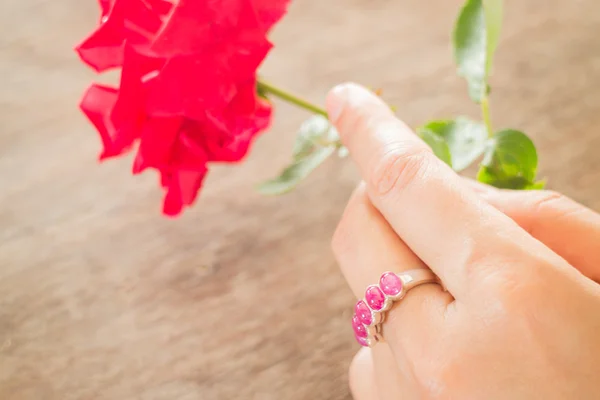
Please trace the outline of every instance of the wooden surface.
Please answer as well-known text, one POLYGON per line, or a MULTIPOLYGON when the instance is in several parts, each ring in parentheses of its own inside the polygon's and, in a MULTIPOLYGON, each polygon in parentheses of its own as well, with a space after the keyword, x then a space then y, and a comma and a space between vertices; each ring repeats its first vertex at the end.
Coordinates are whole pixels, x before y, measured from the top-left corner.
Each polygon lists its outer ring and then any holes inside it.
MULTIPOLYGON (((80 94, 93 75, 77 61, 70 48, 96 23, 96 6, 93 0, 1 0, 0 15, 0 400, 138 399, 142 400, 241 399, 348 399, 346 368, 356 348, 348 322, 353 300, 330 254, 329 239, 358 176, 349 161, 330 162, 296 192, 281 198, 262 198, 253 191, 253 184, 274 174, 288 159, 295 128, 307 115, 286 105, 278 105, 275 127, 258 141, 248 161, 238 168, 215 168, 197 206, 175 222, 159 214, 161 193, 154 174, 130 177, 130 159, 95 164, 100 141, 75 108, 80 94)), ((385 89, 384 96, 412 126, 431 118, 478 113, 468 100, 465 83, 455 77, 448 37, 460 0, 295 0, 289 15, 272 35, 277 47, 262 70, 265 77, 321 103, 329 86, 346 79, 385 89)), ((494 121, 498 127, 518 127, 532 135, 540 149, 541 174, 549 179, 549 186, 600 210, 600 35, 600 4, 595 0, 522 0, 508 2, 507 18, 492 84, 494 121)))

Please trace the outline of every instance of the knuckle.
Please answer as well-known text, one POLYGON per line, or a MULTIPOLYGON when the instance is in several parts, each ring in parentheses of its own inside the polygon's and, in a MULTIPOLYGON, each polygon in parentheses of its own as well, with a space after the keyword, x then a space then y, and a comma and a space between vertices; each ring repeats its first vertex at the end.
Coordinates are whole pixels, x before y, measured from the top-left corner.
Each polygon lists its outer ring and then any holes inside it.
POLYGON ((514 274, 508 273, 504 273, 495 280, 494 284, 487 291, 491 295, 479 303, 479 307, 482 313, 481 317, 486 325, 502 325, 505 320, 514 318, 516 313, 523 310, 525 304, 526 296, 531 295, 524 287, 522 283, 514 274))
POLYGON ((420 392, 420 398, 427 399, 444 399, 451 398, 450 391, 454 386, 457 377, 460 373, 464 366, 463 358, 465 338, 462 332, 458 331, 452 327, 448 327, 449 329, 440 334, 437 340, 420 349, 415 349, 411 346, 408 350, 406 359, 410 370, 420 392))
POLYGON ((559 206, 567 201, 567 198, 563 194, 553 191, 533 191, 529 193, 532 197, 531 204, 532 210, 534 214, 545 214, 550 212, 553 213, 557 208, 559 206))
POLYGON ((499 241, 491 247, 483 245, 475 249, 467 262, 465 269, 469 279, 474 282, 479 282, 474 294, 478 299, 477 306, 489 325, 498 320, 501 324, 505 319, 527 312, 527 308, 530 303, 529 299, 539 291, 539 282, 545 275, 544 270, 548 270, 548 260, 534 256, 529 249, 514 241, 504 242, 499 241))
POLYGON ((488 293, 487 299, 479 304, 480 308, 484 310, 488 322, 496 321, 502 325, 506 319, 513 319, 518 316, 523 316, 527 315, 532 304, 532 299, 537 297, 540 290, 541 277, 544 277, 543 269, 548 269, 548 266, 533 262, 528 264, 526 268, 506 268, 501 272, 498 273, 492 278, 493 282, 487 287, 488 293))
POLYGON ((569 198, 560 193, 552 191, 535 191, 528 194, 531 196, 530 203, 528 210, 530 221, 526 229, 533 236, 537 238, 548 225, 562 220, 566 218, 571 218, 585 211, 585 208, 569 198))
POLYGON ((415 369, 415 376, 421 393, 421 398, 428 399, 444 399, 451 398, 451 388, 456 385, 458 372, 461 370, 461 364, 448 359, 441 360, 439 357, 435 361, 427 363, 423 363, 415 369))
POLYGON ((397 143, 390 146, 390 149, 384 153, 376 163, 371 175, 371 185, 379 195, 384 195, 395 189, 402 189, 410 186, 419 178, 424 176, 434 161, 432 153, 428 147, 415 144, 397 143))
POLYGON ((491 267, 495 262, 495 252, 492 251, 487 241, 483 242, 474 239, 474 237, 482 237, 477 232, 471 237, 465 238, 463 244, 463 253, 461 265, 464 271, 467 281, 480 281, 484 283, 493 278, 499 269, 491 267))

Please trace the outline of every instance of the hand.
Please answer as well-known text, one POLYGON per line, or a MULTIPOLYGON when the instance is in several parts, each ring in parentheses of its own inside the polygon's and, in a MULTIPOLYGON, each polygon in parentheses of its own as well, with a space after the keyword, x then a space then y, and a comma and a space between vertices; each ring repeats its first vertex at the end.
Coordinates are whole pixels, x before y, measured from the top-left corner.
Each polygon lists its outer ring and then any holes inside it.
POLYGON ((545 399, 596 399, 600 394, 600 287, 593 279, 600 280, 600 216, 556 194, 545 192, 516 193, 484 188, 466 182, 432 154, 427 146, 396 118, 382 101, 362 87, 348 84, 336 88, 328 97, 328 112, 365 181, 354 193, 333 239, 334 251, 349 285, 358 298, 362 298, 365 288, 378 280, 382 273, 389 270, 396 272, 417 268, 432 268, 447 289, 447 293, 438 285, 423 285, 414 289, 388 313, 384 328, 385 342, 359 352, 352 364, 350 374, 351 388, 356 399, 545 399))

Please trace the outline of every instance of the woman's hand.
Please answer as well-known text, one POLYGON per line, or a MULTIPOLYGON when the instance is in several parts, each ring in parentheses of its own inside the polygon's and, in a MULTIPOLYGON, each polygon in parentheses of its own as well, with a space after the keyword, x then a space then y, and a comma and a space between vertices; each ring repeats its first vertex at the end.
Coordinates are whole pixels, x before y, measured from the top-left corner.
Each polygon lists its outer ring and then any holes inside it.
POLYGON ((448 291, 443 291, 440 285, 423 285, 414 289, 388 313, 383 332, 386 342, 360 351, 351 365, 350 378, 352 390, 357 399, 549 399, 597 399, 600 395, 600 287, 593 279, 600 280, 600 216, 558 195, 546 192, 514 193, 485 188, 463 180, 430 152, 429 148, 392 114, 388 107, 369 91, 348 83, 334 89, 328 99, 328 112, 358 167, 365 182, 354 193, 333 239, 333 247, 344 274, 357 297, 385 271, 401 272, 405 270, 428 267, 436 273, 448 291))

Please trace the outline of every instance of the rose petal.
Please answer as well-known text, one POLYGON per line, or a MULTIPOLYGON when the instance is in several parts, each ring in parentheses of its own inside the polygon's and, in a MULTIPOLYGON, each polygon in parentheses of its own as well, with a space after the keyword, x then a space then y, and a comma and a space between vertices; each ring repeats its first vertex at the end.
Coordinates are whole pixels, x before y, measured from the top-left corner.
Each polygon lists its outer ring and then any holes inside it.
MULTIPOLYGON (((122 65, 123 61, 123 47, 126 40, 131 45, 150 44, 156 33, 162 27, 162 16, 152 9, 142 0, 115 0, 108 15, 104 15, 98 29, 75 48, 83 61, 99 72, 122 65)), ((110 7, 110 3, 102 3, 103 12, 110 7)))
POLYGON ((205 145, 211 161, 226 162, 237 162, 242 160, 248 152, 250 144, 259 133, 267 129, 270 124, 272 116, 272 107, 268 102, 258 98, 254 82, 249 83, 238 87, 238 94, 223 113, 215 115, 207 113, 209 124, 205 124, 202 130, 210 133, 203 136, 205 145))
POLYGON ((168 216, 175 216, 181 213, 184 207, 193 204, 202 185, 203 180, 208 170, 205 170, 200 172, 194 171, 161 172, 161 180, 166 187, 167 192, 164 199, 163 209, 163 213, 168 216))
POLYGON ((173 3, 172 1, 164 0, 145 0, 148 6, 155 12, 159 15, 161 16, 165 16, 170 13, 173 7, 173 3))
POLYGON ((102 18, 108 15, 114 4, 115 0, 99 0, 99 2, 101 10, 101 18, 100 23, 103 23, 102 18))
POLYGON ((287 12, 287 8, 289 4, 289 0, 279 0, 275 1, 271 0, 253 0, 252 3, 254 9, 257 14, 260 21, 265 30, 270 30, 274 24, 278 22, 285 14, 287 12))
POLYGON ((152 74, 157 74, 164 62, 164 60, 144 54, 130 46, 126 46, 125 51, 124 64, 121 75, 121 82, 119 90, 119 95, 112 114, 112 120, 119 132, 120 146, 128 146, 132 144, 134 140, 140 137, 143 125, 147 119, 145 105, 147 101, 150 85, 148 82, 151 78, 152 74))
POLYGON ((104 159, 108 157, 114 156, 120 153, 114 146, 116 134, 116 130, 111 120, 110 116, 113 108, 117 100, 118 90, 112 87, 96 84, 92 84, 85 93, 80 103, 80 108, 97 130, 100 135, 104 147, 99 159, 104 159))
POLYGON ((217 56, 209 54, 205 55, 183 56, 169 59, 154 80, 146 104, 146 108, 148 115, 156 117, 183 115, 192 119, 203 119, 207 109, 218 109, 226 106, 234 96, 236 91, 234 82, 229 73, 229 65, 215 61, 217 56))
POLYGON ((143 125, 140 139, 140 143, 134 164, 133 173, 139 173, 149 167, 164 170, 168 168, 172 158, 173 147, 178 137, 183 121, 179 116, 172 118, 156 118, 148 119, 143 125))

